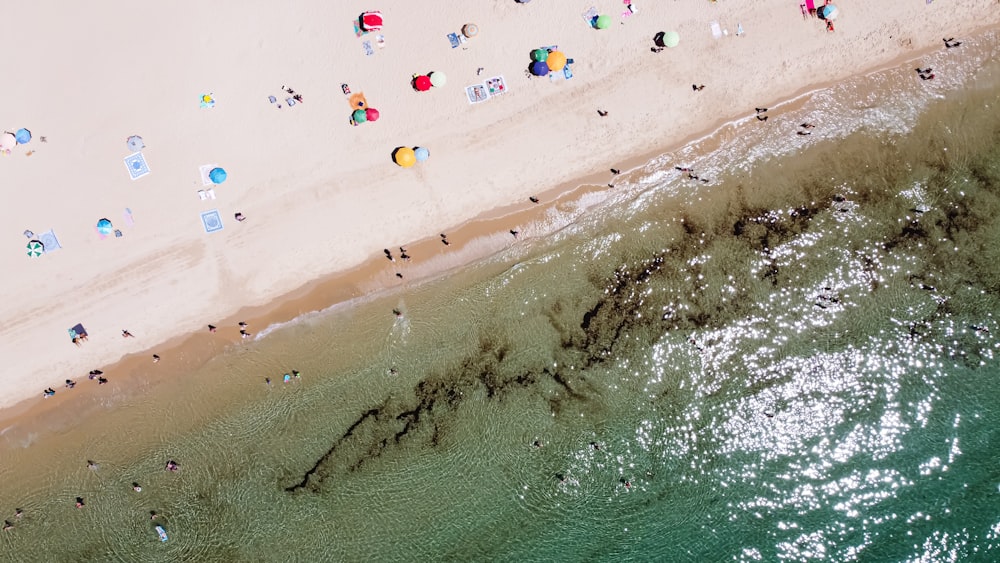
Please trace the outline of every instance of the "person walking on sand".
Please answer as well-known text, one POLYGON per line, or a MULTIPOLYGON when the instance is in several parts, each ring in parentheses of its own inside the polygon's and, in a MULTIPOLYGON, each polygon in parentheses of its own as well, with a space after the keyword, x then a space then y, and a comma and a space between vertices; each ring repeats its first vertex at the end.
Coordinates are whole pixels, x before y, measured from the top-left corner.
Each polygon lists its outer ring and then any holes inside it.
POLYGON ((536 197, 534 196, 530 196, 529 199, 529 201, 535 204, 538 204, 540 200, 536 197))
POLYGON ((442 243, 447 246, 451 244, 447 239, 447 235, 443 233, 441 235, 442 243))
POLYGON ((154 354, 152 355, 153 363, 158 363, 160 360, 160 356, 156 354, 154 354))
POLYGON ((764 116, 758 115, 756 117, 758 121, 765 122, 767 121, 769 116, 765 115, 764 116))
POLYGON ((217 331, 217 327, 213 325, 209 324, 208 327, 209 332, 214 333, 217 331))
POLYGON ((135 337, 127 330, 123 329, 122 332, 122 336, 126 338, 133 337, 135 337))
POLYGON ((383 251, 386 256, 391 262, 395 262, 395 259, 394 259, 390 250, 386 248, 383 251))
POLYGON ((615 168, 611 168, 610 171, 613 175, 617 175, 620 174, 620 170, 615 168))
POLYGON ((603 117, 607 116, 609 112, 608 112, 604 110, 598 109, 597 112, 601 117, 603 117))
POLYGON ((514 229, 512 229, 508 232, 516 239, 518 237, 519 231, 514 229))

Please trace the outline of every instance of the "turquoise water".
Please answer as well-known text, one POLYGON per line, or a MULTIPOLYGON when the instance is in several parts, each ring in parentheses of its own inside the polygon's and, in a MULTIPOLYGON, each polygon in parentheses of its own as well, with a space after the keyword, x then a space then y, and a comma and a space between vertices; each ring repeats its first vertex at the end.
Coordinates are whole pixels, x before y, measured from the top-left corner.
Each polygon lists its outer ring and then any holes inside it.
POLYGON ((189 374, 182 390, 126 393, 102 416, 65 431, 56 459, 24 476, 13 467, 39 458, 30 447, 14 450, 1 467, 4 513, 26 509, 14 530, 0 535, 0 553, 11 560, 380 561, 425 560, 904 561, 997 560, 1000 547, 999 409, 1000 297, 1000 86, 994 65, 970 55, 966 73, 925 92, 901 68, 815 94, 773 130, 750 129, 701 158, 693 147, 656 159, 610 193, 561 209, 547 224, 524 228, 521 244, 442 280, 306 316, 189 374), (709 183, 690 183, 672 168, 691 164, 709 183), (822 124, 807 140, 793 134, 803 119, 822 124), (158 543, 149 510, 172 538, 158 543), (282 385, 281 373, 301 369, 304 379, 282 385), (182 464, 178 474, 162 470, 167 458, 182 464), (883 88, 905 93, 885 103, 883 88), (71 505, 77 495, 88 501, 81 511, 71 505), (97 472, 86 469, 84 458, 100 462, 97 472))

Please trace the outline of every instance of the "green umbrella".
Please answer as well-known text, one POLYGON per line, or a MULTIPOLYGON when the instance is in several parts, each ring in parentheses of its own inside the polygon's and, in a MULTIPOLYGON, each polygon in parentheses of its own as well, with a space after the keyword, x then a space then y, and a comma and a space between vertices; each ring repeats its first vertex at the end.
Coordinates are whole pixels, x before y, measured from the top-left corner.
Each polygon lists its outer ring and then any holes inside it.
POLYGON ((42 255, 44 251, 44 247, 40 241, 36 240, 33 240, 27 243, 27 255, 30 257, 37 257, 42 255))
POLYGON ((595 26, 598 29, 606 29, 610 26, 612 21, 610 15, 601 15, 596 19, 595 26))
POLYGON ((664 33, 662 40, 665 47, 671 48, 676 47, 679 43, 680 37, 677 31, 669 31, 664 33))
POLYGON ((548 55, 548 51, 545 49, 535 49, 532 53, 532 60, 539 62, 546 62, 548 55))
POLYGON ((352 117, 355 123, 366 123, 367 119, 366 111, 362 109, 358 109, 353 112, 352 117))

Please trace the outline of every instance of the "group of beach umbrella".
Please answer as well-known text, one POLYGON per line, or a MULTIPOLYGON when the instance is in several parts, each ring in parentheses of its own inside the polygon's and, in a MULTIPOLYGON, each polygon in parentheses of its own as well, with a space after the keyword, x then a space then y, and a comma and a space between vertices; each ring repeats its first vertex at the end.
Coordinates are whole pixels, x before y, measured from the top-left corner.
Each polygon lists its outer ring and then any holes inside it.
POLYGON ((529 68, 532 75, 537 76, 544 76, 551 72, 557 72, 563 70, 567 63, 567 57, 560 51, 540 48, 534 50, 531 54, 532 62, 529 68))
POLYGON ((355 109, 352 113, 351 117, 353 124, 357 125, 368 122, 374 122, 378 120, 380 116, 380 112, 376 109, 371 107, 363 109, 355 109))
POLYGON ((410 168, 416 163, 426 161, 429 157, 429 150, 423 147, 416 147, 412 148, 406 147, 398 147, 393 153, 393 159, 396 164, 404 168, 410 168))
POLYGON ((430 90, 433 87, 438 88, 442 87, 446 84, 447 78, 445 74, 439 71, 435 71, 424 75, 417 75, 413 77, 412 83, 412 87, 416 90, 421 92, 430 90))

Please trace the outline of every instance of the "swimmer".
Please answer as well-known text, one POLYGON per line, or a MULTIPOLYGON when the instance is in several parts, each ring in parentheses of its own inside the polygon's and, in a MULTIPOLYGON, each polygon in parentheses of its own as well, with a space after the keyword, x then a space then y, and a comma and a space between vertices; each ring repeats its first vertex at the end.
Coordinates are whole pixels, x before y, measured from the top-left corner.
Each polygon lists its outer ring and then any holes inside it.
POLYGON ((393 367, 392 366, 389 370, 389 374, 394 376, 398 374, 398 372, 397 368, 393 367))
POLYGON ((94 462, 90 460, 87 460, 87 468, 91 470, 96 471, 99 469, 99 465, 94 462))
POLYGON ((537 448, 541 448, 542 447, 542 443, 538 440, 536 439, 533 443, 532 445, 537 448))
POLYGON ((402 317, 402 313, 399 309, 395 308, 392 311, 394 315, 398 318, 400 318, 402 317))
POLYGON ((75 505, 78 509, 83 507, 85 506, 84 499, 81 497, 76 497, 75 504, 75 505))
POLYGON ((160 360, 160 356, 156 354, 153 354, 152 359, 153 359, 153 363, 158 363, 160 360))
POLYGON ((150 513, 150 519, 155 521, 158 516, 157 512, 152 510, 148 513, 150 513))
POLYGON ((19 519, 23 517, 23 510, 19 508, 18 507, 15 511, 15 517, 19 519))
POLYGON ((3 527, 1 528, 5 531, 12 529, 14 527, 12 523, 7 520, 4 520, 3 527))
POLYGON ((283 377, 283 382, 286 383, 290 382, 291 380, 291 375, 286 373, 283 377))
POLYGON ((251 335, 248 331, 244 330, 240 330, 240 334, 243 339, 249 338, 251 335))
POLYGON ((142 491, 142 487, 137 482, 133 482, 132 485, 132 489, 137 493, 142 491))
POLYGON ((599 444, 595 442, 591 442, 590 444, 593 449, 596 450, 600 450, 600 448, 599 444))
POLYGON ((174 472, 178 471, 180 468, 178 464, 174 461, 172 460, 168 460, 166 464, 165 469, 169 471, 174 472))
POLYGON ((300 372, 296 370, 292 370, 292 376, 298 380, 302 379, 301 378, 301 376, 300 372))

